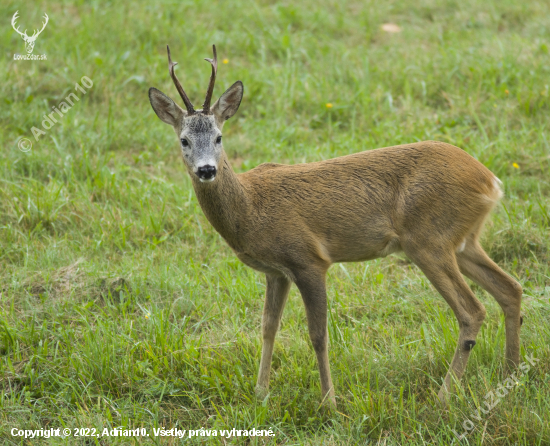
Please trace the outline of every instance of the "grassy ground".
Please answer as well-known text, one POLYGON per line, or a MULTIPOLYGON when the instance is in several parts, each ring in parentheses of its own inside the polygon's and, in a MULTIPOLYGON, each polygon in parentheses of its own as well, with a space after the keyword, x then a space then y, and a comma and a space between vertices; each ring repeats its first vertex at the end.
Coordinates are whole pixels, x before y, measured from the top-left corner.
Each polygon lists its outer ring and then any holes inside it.
MULTIPOLYGON (((305 1, 163 2, 6 2, 1 5, 0 126, 0 441, 4 444, 59 444, 62 440, 26 440, 11 435, 11 429, 153 427, 188 429, 273 428, 273 439, 212 439, 212 444, 408 445, 441 444, 550 445, 550 87, 550 3, 546 1, 305 1), (458 394, 444 412, 435 403, 435 396, 455 347, 458 327, 448 306, 414 265, 399 256, 360 264, 334 265, 329 274, 331 361, 339 412, 330 414, 319 409, 320 390, 314 355, 309 343, 302 302, 293 287, 277 341, 269 397, 257 402, 253 391, 260 354, 260 324, 265 278, 241 264, 204 218, 183 167, 174 133, 156 118, 146 95, 151 85, 177 97, 166 68, 165 43, 170 43, 180 78, 194 103, 201 102, 208 80, 209 45, 216 42, 221 61, 216 96, 239 78, 245 83, 245 97, 238 114, 224 128, 225 147, 237 172, 267 161, 289 163, 320 160, 373 148, 430 139, 455 143, 480 160, 503 180, 506 196, 486 228, 483 244, 492 257, 524 285, 522 352, 540 360, 490 412, 473 417, 487 395, 508 378, 503 366, 503 317, 493 298, 474 286, 489 312, 458 394), (8 23, 17 9, 23 29, 37 28, 45 11, 51 20, 36 42, 34 54, 47 54, 47 61, 13 61, 13 53, 24 53, 24 43, 8 23), (72 91, 81 99, 37 142, 30 131, 72 91), (94 82, 84 94, 73 89, 84 75, 94 82), (34 146, 27 153, 17 149, 18 137, 30 138, 34 146), (390 21, 401 26, 401 33, 385 33, 380 26, 390 21), (451 431, 462 433, 470 429, 460 442, 451 431)), ((68 444, 176 444, 179 440, 152 436, 146 439, 68 437, 68 444)), ((202 436, 187 443, 208 442, 202 436)))

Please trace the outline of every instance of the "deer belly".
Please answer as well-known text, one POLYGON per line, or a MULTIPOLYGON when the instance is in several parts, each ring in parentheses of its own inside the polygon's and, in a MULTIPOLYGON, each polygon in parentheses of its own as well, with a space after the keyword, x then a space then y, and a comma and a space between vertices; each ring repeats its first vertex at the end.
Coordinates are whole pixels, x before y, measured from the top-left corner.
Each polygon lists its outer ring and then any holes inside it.
POLYGON ((276 276, 281 276, 286 275, 283 268, 279 269, 278 267, 269 264, 265 262, 260 261, 253 257, 243 252, 235 252, 238 258, 246 265, 254 269, 264 273, 276 276))
POLYGON ((334 263, 341 262, 352 262, 365 261, 387 256, 396 252, 401 251, 401 245, 398 237, 395 236, 375 243, 365 240, 359 240, 352 244, 343 244, 333 247, 330 251, 332 260, 334 263))

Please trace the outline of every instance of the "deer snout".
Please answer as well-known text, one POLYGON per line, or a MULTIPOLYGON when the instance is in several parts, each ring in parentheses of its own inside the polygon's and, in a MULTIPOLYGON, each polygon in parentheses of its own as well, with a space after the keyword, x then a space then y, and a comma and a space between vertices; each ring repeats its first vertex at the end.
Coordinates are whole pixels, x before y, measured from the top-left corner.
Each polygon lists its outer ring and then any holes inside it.
POLYGON ((207 165, 198 168, 196 172, 196 174, 199 178, 201 182, 209 182, 214 180, 217 171, 215 166, 207 165))

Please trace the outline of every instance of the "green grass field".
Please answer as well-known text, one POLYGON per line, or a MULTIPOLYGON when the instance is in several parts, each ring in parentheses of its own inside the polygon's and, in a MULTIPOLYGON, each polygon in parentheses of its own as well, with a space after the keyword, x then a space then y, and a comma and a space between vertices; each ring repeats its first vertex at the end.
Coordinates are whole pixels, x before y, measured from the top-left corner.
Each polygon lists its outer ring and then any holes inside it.
POLYGON ((550 445, 550 1, 305 1, 161 2, 6 2, 0 5, 1 78, 0 95, 0 444, 181 444, 175 437, 154 437, 151 429, 273 429, 274 438, 187 437, 184 444, 387 445, 550 445), (334 265, 328 274, 330 357, 339 410, 331 413, 320 407, 319 376, 299 293, 292 288, 275 348, 270 393, 262 402, 253 395, 261 346, 260 326, 266 278, 240 263, 205 218, 195 198, 173 131, 155 116, 146 93, 152 85, 180 101, 168 74, 165 47, 168 42, 178 66, 177 73, 192 101, 200 105, 208 84, 210 45, 216 43, 220 62, 215 97, 240 78, 246 93, 238 113, 224 128, 224 146, 237 173, 265 162, 294 163, 315 161, 380 147, 431 139, 457 144, 488 167, 504 182, 505 196, 487 225, 482 244, 494 260, 524 285, 522 353, 540 360, 492 410, 474 417, 489 392, 499 392, 505 379, 503 315, 493 298, 472 284, 488 312, 459 391, 446 411, 437 406, 436 395, 455 348, 459 328, 449 307, 414 264, 401 255, 365 263, 334 265), (147 428, 150 438, 78 437, 26 440, 10 433, 14 429, 84 428, 147 428), (47 54, 44 61, 14 60, 14 54, 25 54, 24 42, 9 24, 17 9, 21 29, 39 28, 44 12, 51 20, 36 42, 34 54, 47 54), (31 131, 72 92, 80 98, 62 119, 36 141, 31 131), (84 75, 94 82, 85 94, 74 89, 84 75), (33 149, 23 153, 17 144, 20 137, 31 139, 33 149), (399 24, 399 34, 382 31, 383 23, 399 24))

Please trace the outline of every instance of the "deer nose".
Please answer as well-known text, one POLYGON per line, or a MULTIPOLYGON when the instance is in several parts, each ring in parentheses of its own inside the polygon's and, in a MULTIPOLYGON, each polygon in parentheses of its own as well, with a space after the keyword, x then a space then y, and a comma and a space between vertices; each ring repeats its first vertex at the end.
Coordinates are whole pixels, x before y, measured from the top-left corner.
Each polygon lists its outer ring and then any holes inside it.
POLYGON ((205 181, 213 180, 216 174, 216 167, 210 165, 206 165, 198 168, 197 173, 196 173, 200 180, 205 181))

